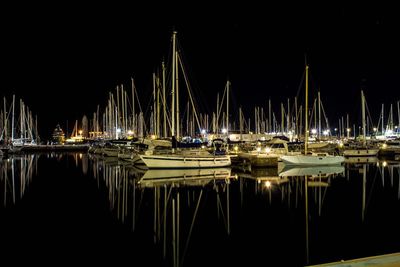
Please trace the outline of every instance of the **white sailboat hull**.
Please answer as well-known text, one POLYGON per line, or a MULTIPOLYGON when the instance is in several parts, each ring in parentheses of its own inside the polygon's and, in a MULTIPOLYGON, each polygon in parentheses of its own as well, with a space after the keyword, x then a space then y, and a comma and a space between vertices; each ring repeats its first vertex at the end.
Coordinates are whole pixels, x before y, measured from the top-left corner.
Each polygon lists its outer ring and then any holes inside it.
POLYGON ((156 168, 211 168, 226 167, 231 165, 231 160, 229 156, 223 156, 201 157, 190 156, 174 155, 140 155, 140 157, 149 169, 156 168))
POLYGON ((289 165, 303 165, 307 166, 324 165, 336 165, 340 164, 344 162, 344 157, 340 156, 325 156, 303 155, 295 155, 291 156, 287 155, 289 156, 281 156, 281 159, 284 164, 289 165))

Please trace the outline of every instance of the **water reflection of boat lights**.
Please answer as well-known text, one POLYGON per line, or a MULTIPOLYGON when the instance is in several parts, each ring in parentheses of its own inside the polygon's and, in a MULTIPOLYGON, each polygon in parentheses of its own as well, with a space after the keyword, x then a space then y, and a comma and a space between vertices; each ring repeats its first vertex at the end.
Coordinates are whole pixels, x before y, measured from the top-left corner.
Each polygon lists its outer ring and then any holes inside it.
POLYGON ((289 181, 289 179, 285 177, 281 177, 277 176, 278 177, 269 177, 257 178, 257 183, 262 185, 265 188, 270 189, 283 183, 285 183, 289 181))

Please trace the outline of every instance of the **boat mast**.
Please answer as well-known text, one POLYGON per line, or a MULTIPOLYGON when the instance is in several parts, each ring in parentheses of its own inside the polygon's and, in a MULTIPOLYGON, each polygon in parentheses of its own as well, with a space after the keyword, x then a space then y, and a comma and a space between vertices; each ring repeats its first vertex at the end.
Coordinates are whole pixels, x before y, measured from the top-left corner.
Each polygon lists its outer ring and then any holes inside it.
POLYGON ((397 105, 398 119, 398 127, 397 130, 398 128, 397 132, 397 134, 400 129, 400 101, 397 101, 397 105))
POLYGON ((162 98, 163 96, 163 137, 167 137, 167 122, 166 100, 166 96, 165 75, 165 68, 164 61, 162 61, 162 87, 163 93, 162 98))
POLYGON ((228 136, 229 130, 229 92, 230 86, 230 82, 228 79, 227 84, 227 97, 226 101, 227 105, 226 110, 226 134, 228 138, 229 134, 228 136))
MULTIPOLYGON (((176 105, 176 138, 179 139, 180 137, 180 119, 179 100, 179 77, 178 73, 179 69, 178 60, 178 53, 176 50, 174 54, 175 58, 175 69, 176 67, 175 74, 175 87, 176 105)), ((176 49, 176 44, 175 46, 175 51, 176 49)))
POLYGON ((306 71, 305 88, 305 143, 304 147, 305 151, 305 155, 307 155, 308 137, 308 101, 308 71, 309 67, 310 66, 306 65, 306 71))
POLYGON ((13 95, 12 111, 12 120, 11 135, 11 140, 13 144, 14 141, 14 119, 15 103, 15 95, 13 95))
POLYGON ((363 142, 362 140, 363 147, 366 147, 366 133, 365 110, 365 99, 362 89, 361 91, 361 95, 362 111, 362 124, 363 138, 363 142))
POLYGON ((318 91, 318 139, 322 138, 321 137, 321 132, 322 134, 321 127, 321 104, 320 95, 320 91, 318 91))
POLYGON ((174 136, 175 134, 175 67, 176 61, 175 63, 176 58, 175 53, 176 48, 175 47, 176 36, 177 32, 175 31, 173 31, 172 40, 172 50, 173 48, 172 55, 172 77, 171 82, 172 80, 171 99, 171 136, 174 136))

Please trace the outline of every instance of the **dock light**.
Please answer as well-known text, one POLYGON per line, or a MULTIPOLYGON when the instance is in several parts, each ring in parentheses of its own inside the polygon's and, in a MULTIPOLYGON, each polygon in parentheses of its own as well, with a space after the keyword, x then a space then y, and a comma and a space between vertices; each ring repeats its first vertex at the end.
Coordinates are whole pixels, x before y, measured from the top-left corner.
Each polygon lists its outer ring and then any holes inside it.
POLYGON ((266 147, 265 151, 266 153, 270 153, 271 152, 271 148, 270 147, 266 147))
POLYGON ((349 128, 346 129, 348 133, 352 130, 349 128))
POLYGON ((117 128, 116 131, 117 133, 121 133, 121 128, 117 128))
POLYGON ((149 137, 153 140, 157 139, 156 138, 156 135, 152 135, 149 137))
POLYGON ((323 135, 327 136, 329 134, 328 130, 324 130, 323 133, 323 135))
POLYGON ((127 134, 129 135, 133 135, 133 131, 132 130, 128 130, 127 134))
POLYGON ((79 134, 82 135, 83 131, 84 130, 79 130, 79 134))
POLYGON ((261 147, 257 147, 256 151, 257 149, 257 152, 259 152, 261 151, 261 147))
POLYGON ((373 129, 374 132, 377 132, 377 128, 375 126, 373 129))
POLYGON ((343 148, 344 146, 344 145, 341 141, 339 144, 339 148, 343 148))
POLYGON ((269 181, 267 181, 264 183, 265 187, 270 188, 271 186, 271 182, 269 181))
POLYGON ((204 129, 203 129, 201 130, 201 134, 204 134, 202 135, 206 134, 206 130, 204 129))
POLYGON ((382 146, 382 149, 386 149, 387 148, 387 144, 385 142, 382 146))
POLYGON ((204 149, 205 149, 205 145, 202 145, 201 148, 204 149))
POLYGON ((385 161, 383 161, 382 166, 385 167, 387 166, 387 162, 385 161))
POLYGON ((237 152, 239 148, 238 148, 237 144, 235 147, 234 145, 234 151, 237 152))
POLYGON ((317 132, 317 130, 315 129, 313 129, 312 128, 311 133, 315 135, 317 132))
POLYGON ((222 131, 223 134, 227 133, 227 129, 225 128, 223 128, 222 131))

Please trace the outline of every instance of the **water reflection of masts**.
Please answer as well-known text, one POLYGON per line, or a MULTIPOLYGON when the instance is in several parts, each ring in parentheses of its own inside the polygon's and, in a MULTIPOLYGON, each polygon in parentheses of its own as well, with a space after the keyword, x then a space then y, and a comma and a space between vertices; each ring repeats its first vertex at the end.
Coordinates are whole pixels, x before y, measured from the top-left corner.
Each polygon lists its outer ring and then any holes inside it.
MULTIPOLYGON (((110 208, 111 209, 116 211, 117 218, 124 223, 128 215, 129 198, 130 182, 129 175, 130 169, 123 165, 119 165, 117 161, 116 164, 106 164, 104 161, 96 160, 93 163, 93 173, 96 179, 97 179, 98 187, 100 187, 100 180, 102 176, 106 187, 108 191, 108 196, 110 208)), ((136 183, 132 182, 133 202, 133 229, 135 226, 135 184, 136 183)))
POLYGON ((305 199, 305 223, 306 227, 305 231, 306 239, 306 262, 308 265, 309 261, 309 234, 308 215, 308 180, 307 176, 305 176, 304 181, 305 199))
POLYGON ((18 197, 18 199, 22 198, 26 190, 32 179, 33 173, 36 169, 37 164, 37 160, 34 154, 31 155, 11 156, 11 158, 0 160, 0 180, 4 180, 3 189, 3 205, 6 206, 8 201, 8 191, 11 191, 11 200, 14 205, 18 197), (8 181, 10 177, 11 181, 8 181))
POLYGON ((362 221, 364 221, 365 215, 365 211, 366 193, 366 183, 367 165, 365 164, 363 164, 363 172, 362 189, 362 221))
MULTIPOLYGON (((145 191, 148 187, 153 188, 154 210, 153 226, 154 236, 154 242, 162 244, 162 250, 163 258, 167 259, 167 242, 169 237, 167 235, 167 223, 171 222, 171 227, 172 266, 182 266, 184 262, 185 256, 188 250, 191 237, 206 186, 211 185, 216 193, 216 197, 217 215, 219 219, 222 216, 228 235, 230 234, 230 184, 229 179, 223 179, 224 183, 220 183, 215 179, 208 179, 192 180, 187 181, 183 180, 179 181, 173 178, 171 182, 164 180, 160 183, 160 179, 155 179, 153 183, 149 180, 143 181, 143 183, 139 183, 145 191), (186 188, 185 192, 187 195, 186 205, 190 207, 194 202, 195 206, 186 239, 182 240, 181 218, 182 196, 181 188, 186 188), (225 215, 222 202, 221 193, 226 193, 226 213, 225 215), (183 248, 183 252, 181 255, 181 248, 183 248), (195 190, 197 187, 199 191, 195 190)), ((226 178, 230 177, 230 171, 226 178)))

